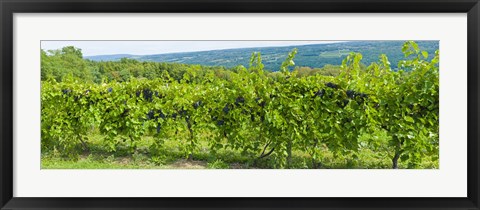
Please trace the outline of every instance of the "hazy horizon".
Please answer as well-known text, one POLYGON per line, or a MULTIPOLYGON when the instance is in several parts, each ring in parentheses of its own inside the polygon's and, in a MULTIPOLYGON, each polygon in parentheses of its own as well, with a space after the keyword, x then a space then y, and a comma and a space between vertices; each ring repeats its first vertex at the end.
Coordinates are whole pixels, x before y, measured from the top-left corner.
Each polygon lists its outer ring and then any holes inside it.
POLYGON ((342 42, 347 42, 345 41, 41 41, 41 49, 46 51, 60 49, 66 46, 74 46, 81 49, 84 57, 92 56, 109 55, 121 54, 138 55, 166 54, 173 53, 196 52, 216 50, 237 49, 263 47, 281 47, 307 45, 320 44, 326 44, 342 42))

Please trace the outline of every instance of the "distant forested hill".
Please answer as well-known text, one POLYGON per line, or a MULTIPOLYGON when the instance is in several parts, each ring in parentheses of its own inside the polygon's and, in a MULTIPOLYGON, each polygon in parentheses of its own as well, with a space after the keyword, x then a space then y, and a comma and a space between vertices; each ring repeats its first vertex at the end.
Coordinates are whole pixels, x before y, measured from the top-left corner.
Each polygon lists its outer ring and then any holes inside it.
MULTIPOLYGON (((210 51, 178 53, 147 55, 131 55, 127 54, 109 55, 87 56, 84 58, 96 61, 116 61, 125 58, 135 59, 141 61, 168 62, 191 64, 197 64, 211 66, 217 66, 234 67, 240 65, 248 66, 250 57, 253 52, 260 52, 266 69, 275 71, 278 70, 282 62, 293 48, 298 48, 298 53, 294 59, 297 66, 304 66, 314 68, 322 67, 327 64, 340 65, 342 60, 351 52, 358 52, 362 54, 363 58, 362 62, 367 65, 378 60, 379 54, 386 54, 392 64, 392 68, 396 68, 398 61, 404 58, 401 50, 404 41, 352 41, 338 43, 280 47, 245 48, 239 49, 215 50, 210 51)), ((432 58, 434 51, 439 49, 439 41, 416 41, 422 50, 427 51, 432 58)))

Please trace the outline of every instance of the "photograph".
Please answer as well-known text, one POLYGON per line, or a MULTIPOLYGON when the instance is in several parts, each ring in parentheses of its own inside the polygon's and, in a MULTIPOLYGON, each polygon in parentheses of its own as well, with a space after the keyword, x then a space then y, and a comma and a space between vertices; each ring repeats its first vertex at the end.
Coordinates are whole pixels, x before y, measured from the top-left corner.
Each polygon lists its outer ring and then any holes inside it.
POLYGON ((92 0, 86 1, 48 0, 22 1, 0 0, 1 36, 0 116, 3 128, 0 132, 0 209, 95 209, 99 210, 196 209, 256 210, 347 209, 447 209, 480 210, 480 128, 480 49, 480 0, 383 0, 327 0, 297 1, 293 0, 227 1, 193 0, 178 1, 164 0, 92 0))
POLYGON ((439 169, 439 54, 439 40, 42 40, 40 44, 41 78, 41 169, 156 169, 160 170, 193 169, 439 169))

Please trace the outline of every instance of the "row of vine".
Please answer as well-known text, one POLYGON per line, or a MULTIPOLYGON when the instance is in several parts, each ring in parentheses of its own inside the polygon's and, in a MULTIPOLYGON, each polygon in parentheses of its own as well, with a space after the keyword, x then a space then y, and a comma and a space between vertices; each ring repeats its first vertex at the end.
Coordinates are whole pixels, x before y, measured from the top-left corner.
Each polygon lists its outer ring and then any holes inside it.
POLYGON ((198 142, 206 137, 211 151, 227 148, 256 155, 260 159, 268 156, 275 159, 277 168, 289 168, 291 163, 292 151, 299 150, 309 154, 315 166, 323 146, 334 153, 355 153, 359 148, 358 136, 366 133, 374 135, 380 131, 388 134, 388 144, 382 145, 372 138, 372 145, 384 148, 391 154, 392 168, 398 168, 398 160, 407 161, 412 168, 424 157, 438 152, 439 143, 438 129, 439 99, 438 76, 438 52, 431 58, 413 42, 406 42, 402 50, 407 58, 399 63, 400 71, 392 71, 387 57, 382 54, 378 63, 373 63, 366 68, 360 67, 361 55, 353 52, 343 61, 341 74, 336 77, 318 75, 306 77, 298 77, 288 69, 294 65, 295 49, 290 53, 280 68, 281 76, 273 78, 264 75, 260 53, 253 53, 249 68, 243 68, 227 80, 218 78, 212 73, 200 78, 192 71, 187 72, 181 81, 171 79, 167 73, 155 80, 141 80, 133 79, 129 82, 111 82, 100 85, 69 81, 60 82, 42 81, 42 148, 46 150, 54 148, 72 156, 89 149, 88 133, 97 128, 105 138, 104 143, 112 152, 121 144, 127 145, 133 154, 144 136, 153 136, 156 142, 150 146, 152 154, 161 151, 163 139, 177 139, 184 147, 186 156, 191 157, 198 148, 198 142), (186 135, 173 135, 180 132, 186 135))

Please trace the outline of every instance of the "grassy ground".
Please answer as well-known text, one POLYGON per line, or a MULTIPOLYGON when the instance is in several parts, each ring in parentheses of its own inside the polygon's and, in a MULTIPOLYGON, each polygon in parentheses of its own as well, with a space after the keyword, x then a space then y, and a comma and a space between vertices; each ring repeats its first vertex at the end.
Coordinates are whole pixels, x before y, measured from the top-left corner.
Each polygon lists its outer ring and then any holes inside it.
MULTIPOLYGON (((271 168, 275 159, 274 157, 268 157, 261 159, 257 159, 258 154, 241 154, 240 152, 229 149, 221 149, 215 154, 211 153, 206 142, 200 142, 198 150, 189 159, 184 151, 179 145, 178 141, 166 139, 163 144, 161 152, 153 156, 149 151, 149 146, 155 140, 151 137, 144 137, 137 149, 132 156, 127 148, 120 148, 114 152, 109 152, 103 144, 102 146, 103 136, 96 134, 92 134, 89 138, 89 151, 84 153, 74 160, 63 158, 62 155, 55 151, 42 151, 42 159, 41 163, 42 169, 256 169, 271 168)), ((315 168, 326 169, 366 169, 370 168, 383 169, 387 169, 391 168, 391 158, 389 154, 385 152, 375 152, 369 149, 363 148, 357 154, 341 155, 334 156, 331 152, 324 148, 317 164, 315 168)), ((293 151, 292 168, 301 169, 312 168, 312 162, 309 155, 298 151, 293 151)), ((423 161, 419 168, 438 168, 438 161, 432 158, 423 161)), ((400 162, 400 168, 406 168, 405 163, 400 162)))

